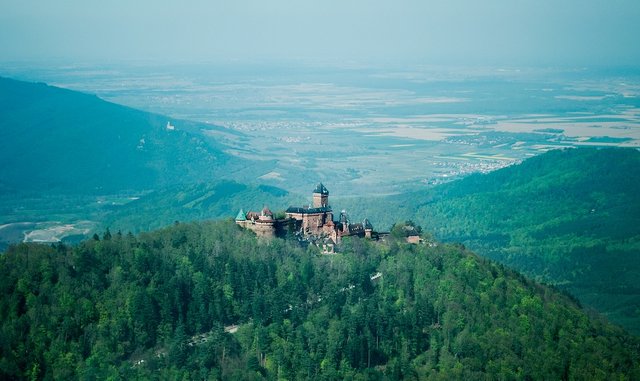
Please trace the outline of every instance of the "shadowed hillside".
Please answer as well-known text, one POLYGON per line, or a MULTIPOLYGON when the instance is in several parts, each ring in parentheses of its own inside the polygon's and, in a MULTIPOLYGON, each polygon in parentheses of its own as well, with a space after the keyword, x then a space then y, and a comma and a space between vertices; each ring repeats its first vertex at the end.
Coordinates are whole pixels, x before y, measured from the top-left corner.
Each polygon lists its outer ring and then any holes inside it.
POLYGON ((106 102, 94 96, 36 83, 29 83, 0 77, 0 140, 2 147, 0 151, 0 192, 30 191, 93 192, 107 193, 125 189, 150 189, 173 184, 214 179, 224 166, 226 172, 232 171, 238 163, 223 152, 224 147, 209 140, 205 141, 188 130, 197 130, 197 125, 188 122, 170 121, 175 128, 167 127, 168 118, 106 102))
POLYGON ((277 211, 284 211, 296 198, 287 191, 276 187, 263 185, 256 186, 243 184, 231 181, 219 182, 172 187, 155 191, 133 202, 120 206, 113 206, 100 224, 115 229, 134 232, 155 229, 168 225, 176 221, 188 221, 218 218, 230 218, 235 216, 240 209, 251 210, 260 210, 266 205, 277 211))

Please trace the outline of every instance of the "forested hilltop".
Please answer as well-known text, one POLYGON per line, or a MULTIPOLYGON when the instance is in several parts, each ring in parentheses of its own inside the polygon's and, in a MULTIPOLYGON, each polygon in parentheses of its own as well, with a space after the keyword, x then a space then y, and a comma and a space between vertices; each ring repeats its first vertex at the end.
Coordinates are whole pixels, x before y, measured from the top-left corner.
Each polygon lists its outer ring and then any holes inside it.
POLYGON ((461 242, 479 254, 493 259, 525 273, 532 278, 564 288, 580 299, 583 304, 593 307, 636 335, 640 335, 640 289, 636 281, 640 278, 640 151, 633 149, 604 149, 582 148, 551 151, 513 166, 486 174, 477 174, 427 191, 399 196, 394 199, 399 211, 412 218, 441 240, 461 242))
POLYGON ((25 244, 13 245, 0 259, 1 304, 0 309, 0 378, 7 379, 291 379, 621 379, 640 379, 639 341, 613 325, 589 318, 572 299, 469 252, 458 245, 409 245, 392 237, 386 243, 346 238, 342 254, 327 256, 285 240, 258 241, 253 233, 239 229, 232 221, 180 224, 137 236, 109 231, 77 246, 25 244))

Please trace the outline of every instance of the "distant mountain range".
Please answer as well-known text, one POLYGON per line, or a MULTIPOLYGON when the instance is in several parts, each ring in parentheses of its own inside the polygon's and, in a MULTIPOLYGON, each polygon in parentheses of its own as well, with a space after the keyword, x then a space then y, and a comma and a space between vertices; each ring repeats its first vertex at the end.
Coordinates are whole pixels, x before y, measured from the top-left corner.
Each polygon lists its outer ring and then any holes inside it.
MULTIPOLYGON (((91 95, 36 83, 30 83, 4 78, 0 78, 0 184, 0 192, 44 191, 49 192, 105 193, 133 189, 154 189, 178 183, 212 180, 220 176, 222 169, 227 172, 242 165, 241 161, 224 153, 224 146, 197 133, 202 126, 191 122, 170 120, 166 117, 137 110, 107 102, 91 95)), ((216 128, 207 124, 207 130, 216 128)))

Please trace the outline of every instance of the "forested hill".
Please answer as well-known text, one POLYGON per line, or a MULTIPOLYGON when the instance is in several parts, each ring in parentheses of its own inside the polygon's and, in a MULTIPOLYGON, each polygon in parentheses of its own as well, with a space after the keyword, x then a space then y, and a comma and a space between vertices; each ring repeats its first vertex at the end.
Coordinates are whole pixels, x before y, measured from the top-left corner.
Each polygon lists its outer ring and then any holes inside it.
POLYGON ((109 233, 76 246, 19 244, 0 257, 0 379, 269 379, 331 380, 338 379, 554 379, 640 379, 639 341, 615 326, 590 318, 568 297, 453 245, 418 246, 392 241, 386 244, 347 238, 342 255, 323 256, 284 240, 258 241, 253 234, 229 222, 182 224, 138 236, 109 233))
POLYGON ((190 122, 171 121, 175 129, 167 128, 167 117, 136 110, 101 100, 95 96, 36 83, 28 83, 0 77, 0 178, 0 192, 33 190, 37 191, 84 192, 88 191, 105 193, 128 189, 151 189, 170 184, 210 180, 220 174, 216 171, 226 164, 225 171, 230 168, 227 155, 223 153, 223 147, 209 140, 205 141, 196 133, 198 126, 190 122))
POLYGON ((581 149, 551 151, 507 168, 484 175, 474 175, 436 188, 432 191, 402 196, 400 203, 412 206, 404 211, 417 222, 443 240, 461 242, 481 254, 515 268, 536 279, 555 284, 567 289, 584 303, 597 309, 636 334, 640 334, 640 288, 637 281, 640 277, 640 152, 633 149, 581 149))

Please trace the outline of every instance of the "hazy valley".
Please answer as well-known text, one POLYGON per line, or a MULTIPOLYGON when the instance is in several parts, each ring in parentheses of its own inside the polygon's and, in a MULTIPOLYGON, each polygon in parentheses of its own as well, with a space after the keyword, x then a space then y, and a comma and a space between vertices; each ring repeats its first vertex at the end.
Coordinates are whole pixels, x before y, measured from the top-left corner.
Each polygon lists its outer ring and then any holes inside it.
MULTIPOLYGON (((97 95, 106 100, 151 112, 146 114, 92 100, 95 110, 83 109, 84 116, 69 117, 77 110, 71 93, 57 101, 61 107, 53 120, 34 119, 30 113, 44 114, 57 103, 30 105, 16 114, 3 109, 5 128, 28 127, 29 133, 16 141, 8 140, 3 159, 6 164, 0 186, 16 185, 12 178, 25 180, 19 185, 20 194, 34 183, 46 183, 51 205, 62 204, 69 211, 68 189, 80 185, 97 197, 83 200, 72 209, 91 211, 75 219, 88 220, 105 206, 119 206, 165 186, 220 180, 278 187, 299 195, 305 195, 310 185, 320 181, 329 184, 337 198, 380 196, 423 190, 472 173, 487 172, 507 166, 553 148, 585 146, 637 147, 640 140, 638 93, 640 78, 634 71, 557 70, 547 69, 457 69, 426 67, 399 68, 351 67, 220 65, 140 66, 127 65, 45 68, 6 67, 4 71, 15 77, 41 81, 97 95), (110 158, 95 163, 76 159, 108 146, 110 158), (68 182, 57 196, 54 185, 66 177, 68 182), (34 157, 45 152, 56 158, 52 162, 34 157), (73 126, 75 136, 59 132, 73 126), (52 175, 52 179, 33 179, 43 173, 52 175), (85 151, 70 157, 71 147, 85 151)), ((34 202, 6 213, 5 222, 40 222, 56 212, 48 209, 49 202, 34 202), (35 204, 44 211, 38 220, 26 219, 35 204)), ((5 99, 21 100, 6 87, 3 92, 5 99)), ((382 222, 388 228, 393 219, 382 222)), ((148 227, 126 226, 135 230, 148 227)), ((71 223, 68 216, 61 223, 71 223)))
POLYGON ((201 122, 201 134, 210 140, 227 145, 226 154, 256 162, 275 161, 252 180, 304 193, 309 183, 318 180, 334 184, 333 189, 345 193, 389 194, 417 189, 471 173, 490 171, 554 148, 582 146, 613 146, 638 147, 640 143, 639 74, 630 70, 609 71, 589 69, 475 69, 436 67, 400 67, 332 66, 327 68, 311 65, 193 65, 157 66, 70 67, 59 70, 8 70, 15 76, 46 81, 51 84, 96 94, 106 100, 178 119, 201 122), (224 127, 225 134, 214 126, 224 127))

